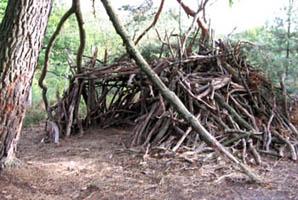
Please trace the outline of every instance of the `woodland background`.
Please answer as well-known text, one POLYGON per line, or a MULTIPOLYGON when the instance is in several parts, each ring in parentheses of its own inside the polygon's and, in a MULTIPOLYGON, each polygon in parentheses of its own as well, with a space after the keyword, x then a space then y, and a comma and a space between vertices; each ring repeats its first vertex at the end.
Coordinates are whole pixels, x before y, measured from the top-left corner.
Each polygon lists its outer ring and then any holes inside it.
MULTIPOLYGON (((290 0, 282 6, 278 16, 273 19, 269 19, 263 26, 241 32, 232 33, 228 35, 217 35, 216 37, 228 41, 233 45, 239 40, 243 40, 251 43, 242 49, 242 54, 249 57, 249 61, 253 66, 265 71, 270 79, 278 85, 281 73, 286 72, 286 86, 289 93, 294 94, 298 94, 297 86, 298 62, 298 1, 294 0, 290 0)), ((98 58, 103 61, 107 50, 107 63, 113 63, 120 59, 126 51, 121 39, 116 33, 111 23, 102 9, 99 9, 97 4, 96 8, 100 10, 94 14, 91 6, 83 11, 84 15, 87 42, 84 55, 91 55, 92 48, 99 47, 98 58)), ((68 67, 66 50, 74 54, 79 43, 79 36, 76 22, 73 16, 65 25, 62 33, 57 40, 50 58, 51 65, 48 73, 45 82, 49 89, 47 95, 52 104, 56 101, 56 91, 62 93, 68 86, 68 76, 72 73, 68 67)), ((150 1, 144 1, 143 4, 136 6, 124 5, 119 9, 123 23, 131 36, 138 36, 152 21, 158 5, 154 4, 150 1)), ((39 59, 39 63, 34 80, 32 90, 32 102, 27 111, 24 126, 35 124, 46 118, 46 113, 43 108, 41 90, 38 85, 38 81, 43 63, 45 50, 44 48, 39 59)), ((185 31, 191 22, 184 13, 179 14, 179 10, 172 8, 164 10, 155 28, 159 30, 161 35, 167 30, 185 31), (182 19, 183 24, 179 23, 182 19)), ((160 42, 154 30, 151 30, 145 37, 138 46, 142 54, 149 62, 159 57, 160 49, 160 42)), ((48 43, 50 37, 53 33, 61 17, 70 6, 63 1, 55 1, 53 10, 50 19, 44 44, 48 43)), ((3 0, 0 3, 0 20, 2 19, 7 1, 3 0)))

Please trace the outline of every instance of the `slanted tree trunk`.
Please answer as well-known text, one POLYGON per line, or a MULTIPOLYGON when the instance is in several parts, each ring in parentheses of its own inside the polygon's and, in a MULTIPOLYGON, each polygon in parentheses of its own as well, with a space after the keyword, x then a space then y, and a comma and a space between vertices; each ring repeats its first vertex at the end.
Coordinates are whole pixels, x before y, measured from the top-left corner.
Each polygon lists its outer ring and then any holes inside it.
POLYGON ((53 0, 9 0, 4 18, 0 26, 0 168, 14 163, 15 154, 17 142, 20 135, 22 124, 25 114, 25 110, 28 100, 34 74, 37 64, 39 53, 41 49, 53 0))
POLYGON ((197 131, 205 142, 207 144, 211 147, 217 152, 226 157, 231 161, 237 166, 242 169, 244 173, 250 177, 254 181, 259 182, 262 180, 252 172, 247 166, 242 163, 223 146, 204 128, 192 113, 190 113, 174 92, 170 91, 161 80, 144 59, 134 45, 128 34, 119 20, 109 0, 101 0, 104 6, 109 17, 113 24, 116 31, 121 37, 125 45, 128 52, 136 62, 138 65, 146 74, 155 85, 161 92, 164 97, 176 110, 185 120, 189 122, 192 127, 197 131))

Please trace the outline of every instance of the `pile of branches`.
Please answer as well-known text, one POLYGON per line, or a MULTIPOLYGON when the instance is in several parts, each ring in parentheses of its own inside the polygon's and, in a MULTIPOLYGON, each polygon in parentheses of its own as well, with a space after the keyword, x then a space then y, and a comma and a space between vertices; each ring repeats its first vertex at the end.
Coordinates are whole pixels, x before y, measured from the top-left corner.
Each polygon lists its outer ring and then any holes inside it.
MULTIPOLYGON (((295 126, 297 119, 297 112, 290 112, 293 103, 285 91, 282 78, 280 86, 276 86, 261 72, 249 65, 239 54, 239 49, 243 43, 239 42, 233 47, 219 40, 215 47, 202 51, 198 54, 194 53, 186 58, 177 59, 169 58, 164 58, 154 61, 151 66, 168 88, 176 94, 191 113, 195 115, 202 125, 222 144, 241 156, 245 163, 249 151, 257 164, 262 163, 261 154, 267 154, 280 157, 289 156, 293 160, 297 159, 298 132, 295 126)), ((174 152, 180 149, 190 148, 196 153, 212 150, 201 139, 198 133, 192 130, 188 122, 184 120, 162 96, 160 92, 133 61, 124 61, 108 65, 96 66, 96 52, 86 67, 82 67, 83 71, 72 78, 69 88, 55 106, 51 108, 52 115, 61 132, 68 136, 80 129, 81 133, 90 126, 99 125, 104 128, 134 125, 131 146, 158 147, 169 149, 174 152), (80 103, 81 95, 86 105, 87 114, 80 116, 80 103)))
POLYGON ((289 97, 286 91, 284 82, 285 76, 281 76, 280 87, 276 86, 261 72, 249 65, 240 55, 240 47, 246 43, 238 42, 233 48, 228 42, 219 40, 215 41, 202 21, 206 22, 204 11, 208 0, 202 1, 197 12, 193 11, 179 0, 177 1, 189 17, 193 17, 192 24, 184 34, 166 34, 163 40, 155 28, 157 35, 162 44, 160 57, 149 65, 142 57, 135 47, 140 40, 156 23, 163 7, 164 0, 162 0, 158 11, 152 23, 138 38, 135 42, 131 41, 112 8, 108 0, 101 0, 117 32, 121 37, 127 49, 127 53, 136 61, 130 59, 107 65, 106 54, 104 61, 97 65, 97 48, 94 52, 92 57, 87 57, 88 62, 83 66, 84 50, 86 40, 80 8, 78 1, 74 1, 70 9, 62 18, 46 49, 44 67, 38 83, 43 91, 43 98, 49 119, 46 127, 50 127, 48 134, 54 136, 54 142, 59 144, 59 138, 62 134, 67 137, 78 132, 83 135, 85 130, 92 126, 111 127, 126 127, 130 125, 134 125, 130 147, 141 146, 146 153, 154 154, 154 149, 164 150, 172 156, 177 151, 181 152, 180 156, 186 160, 192 162, 200 152, 216 151, 230 160, 254 181, 261 181, 244 163, 253 159, 255 164, 262 164, 261 154, 267 154, 280 157, 288 156, 293 160, 297 160, 298 131, 295 126, 298 121, 298 108, 289 97), (74 13, 78 21, 80 36, 80 44, 75 63, 70 55, 68 60, 73 74, 70 80, 69 87, 62 97, 57 93, 57 104, 51 106, 47 99, 47 88, 44 82, 49 64, 50 53, 63 24, 74 13), (168 50, 167 54, 172 57, 163 58, 164 49, 168 50), (174 36, 178 44, 172 44, 170 39, 174 36), (197 22, 199 28, 191 35, 197 22), (243 162, 238 161, 235 155, 241 158, 243 162), (203 18, 199 17, 199 12, 203 12, 203 18), (196 40, 199 34, 201 39, 196 40), (195 156, 190 159, 189 155, 195 156))

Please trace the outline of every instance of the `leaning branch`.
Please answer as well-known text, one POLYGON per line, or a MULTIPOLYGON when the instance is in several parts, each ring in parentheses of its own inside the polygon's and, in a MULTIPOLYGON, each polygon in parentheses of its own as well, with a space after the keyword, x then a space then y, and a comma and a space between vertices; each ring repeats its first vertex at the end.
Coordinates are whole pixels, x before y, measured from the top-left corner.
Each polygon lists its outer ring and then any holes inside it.
POLYGON ((161 80, 155 72, 154 72, 135 47, 133 42, 126 31, 116 15, 115 12, 110 3, 109 0, 101 0, 116 30, 116 31, 121 37, 126 46, 128 52, 134 59, 138 65, 148 76, 152 81, 160 90, 162 94, 175 109, 180 113, 182 117, 190 123, 194 130, 198 132, 204 141, 217 152, 225 156, 244 171, 253 181, 260 182, 260 179, 253 173, 250 170, 247 166, 243 164, 219 143, 200 123, 195 117, 194 115, 190 113, 180 99, 176 96, 174 92, 170 91, 161 80))

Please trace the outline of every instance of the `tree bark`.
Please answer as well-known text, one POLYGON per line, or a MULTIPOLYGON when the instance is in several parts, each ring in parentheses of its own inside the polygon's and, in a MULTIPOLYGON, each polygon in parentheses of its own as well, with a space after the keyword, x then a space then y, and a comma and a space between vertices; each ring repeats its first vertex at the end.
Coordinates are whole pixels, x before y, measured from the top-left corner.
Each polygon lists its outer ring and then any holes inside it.
POLYGON ((250 170, 247 166, 242 163, 235 157, 224 147, 203 127, 192 113, 190 113, 174 92, 170 91, 161 80, 155 72, 154 72, 135 47, 133 42, 126 31, 123 26, 118 19, 116 14, 109 1, 110 0, 101 0, 117 32, 121 37, 123 41, 126 46, 128 52, 136 62, 141 69, 145 72, 155 85, 155 86, 159 88, 162 94, 168 101, 184 119, 190 123, 193 129, 197 131, 205 142, 217 152, 226 157, 243 170, 253 181, 260 182, 261 180, 253 173, 250 170))
POLYGON ((0 167, 12 165, 15 157, 16 148, 22 125, 25 114, 25 110, 30 92, 34 74, 37 64, 38 58, 42 45, 50 13, 52 6, 53 0, 9 0, 4 18, 0 26, 0 167))

